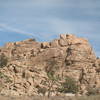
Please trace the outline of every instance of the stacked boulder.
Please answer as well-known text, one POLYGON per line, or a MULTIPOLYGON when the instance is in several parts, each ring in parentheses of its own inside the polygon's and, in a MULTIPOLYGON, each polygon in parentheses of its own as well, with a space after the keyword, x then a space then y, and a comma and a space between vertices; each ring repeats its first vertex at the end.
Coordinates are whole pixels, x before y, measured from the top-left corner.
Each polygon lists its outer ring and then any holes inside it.
POLYGON ((60 84, 67 76, 70 77, 74 78, 77 83, 78 87, 78 93, 81 94, 87 94, 88 90, 88 87, 93 88, 100 88, 100 60, 96 58, 96 57, 90 45, 86 39, 76 37, 75 35, 69 34, 62 34, 61 33, 60 38, 54 40, 50 42, 38 42, 32 39, 29 39, 24 41, 6 44, 4 47, 0 48, 0 54, 4 54, 8 59, 8 63, 5 67, 1 68, 0 69, 0 73, 3 76, 8 77, 9 81, 10 82, 5 82, 2 76, 0 80, 4 84, 2 89, 0 89, 1 94, 10 95, 26 95, 24 94, 31 95, 41 95, 39 89, 43 88, 43 91, 48 91, 49 87, 48 82, 49 79, 48 74, 51 71, 53 71, 55 75, 59 75, 60 79, 60 81, 54 85, 53 95, 58 95, 57 88, 62 84, 60 84))

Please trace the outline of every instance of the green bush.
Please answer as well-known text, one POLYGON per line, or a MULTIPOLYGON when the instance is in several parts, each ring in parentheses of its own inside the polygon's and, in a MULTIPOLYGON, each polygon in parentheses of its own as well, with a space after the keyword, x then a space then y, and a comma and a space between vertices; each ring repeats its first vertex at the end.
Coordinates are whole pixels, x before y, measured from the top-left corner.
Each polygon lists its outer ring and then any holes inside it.
POLYGON ((69 77, 66 77, 65 82, 64 81, 61 85, 61 88, 58 89, 59 92, 68 93, 77 93, 78 91, 78 87, 76 82, 73 78, 69 77))
POLYGON ((1 54, 0 57, 0 68, 2 68, 6 66, 8 62, 8 61, 7 57, 3 54, 1 54))

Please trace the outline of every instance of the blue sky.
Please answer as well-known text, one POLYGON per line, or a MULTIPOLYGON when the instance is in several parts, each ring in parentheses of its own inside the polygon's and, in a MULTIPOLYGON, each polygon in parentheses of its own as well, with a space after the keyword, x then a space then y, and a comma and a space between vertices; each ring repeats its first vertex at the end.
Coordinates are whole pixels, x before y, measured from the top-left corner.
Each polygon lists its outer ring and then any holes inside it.
POLYGON ((8 42, 23 40, 29 38, 35 37, 38 41, 49 41, 57 37, 61 33, 72 33, 80 37, 84 37, 88 39, 93 47, 96 53, 96 55, 100 57, 100 12, 100 0, 0 0, 0 44, 1 46, 8 42))

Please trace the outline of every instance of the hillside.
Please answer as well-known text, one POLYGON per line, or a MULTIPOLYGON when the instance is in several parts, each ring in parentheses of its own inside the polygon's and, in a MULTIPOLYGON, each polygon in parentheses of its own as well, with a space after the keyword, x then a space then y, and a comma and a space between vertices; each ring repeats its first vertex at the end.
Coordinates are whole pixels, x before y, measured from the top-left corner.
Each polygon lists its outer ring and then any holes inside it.
POLYGON ((30 95, 28 96, 36 95, 55 96, 68 95, 69 92, 72 95, 76 94, 79 95, 84 95, 96 93, 100 94, 100 59, 97 59, 94 52, 92 48, 86 39, 80 38, 70 34, 62 34, 61 33, 60 38, 54 40, 50 42, 38 42, 33 39, 30 39, 18 42, 11 43, 7 43, 5 46, 0 48, 0 94, 8 96, 13 95, 17 96, 22 95, 30 95))

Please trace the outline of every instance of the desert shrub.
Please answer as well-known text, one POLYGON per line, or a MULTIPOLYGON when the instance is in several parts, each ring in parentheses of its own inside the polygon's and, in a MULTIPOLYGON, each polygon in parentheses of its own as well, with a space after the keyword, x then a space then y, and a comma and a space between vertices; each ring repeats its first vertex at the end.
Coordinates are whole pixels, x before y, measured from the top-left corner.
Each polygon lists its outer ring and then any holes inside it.
POLYGON ((61 88, 58 89, 59 92, 68 93, 77 93, 78 91, 78 87, 76 82, 73 78, 69 77, 66 77, 65 82, 61 83, 61 88))
POLYGON ((51 71, 47 73, 47 75, 49 79, 49 80, 57 82, 59 79, 60 81, 60 79, 59 75, 56 75, 54 71, 51 71))
POLYGON ((48 77, 47 81, 48 85, 48 97, 50 97, 53 87, 54 83, 55 85, 57 81, 58 83, 58 78, 59 78, 57 74, 56 73, 58 69, 59 71, 59 65, 56 59, 54 58, 50 59, 52 60, 47 61, 47 67, 45 69, 46 72, 48 77))
POLYGON ((6 83, 11 83, 12 81, 8 76, 1 72, 0 73, 0 79, 4 81, 6 83))
POLYGON ((47 81, 49 85, 48 93, 48 97, 50 97, 53 87, 54 83, 55 85, 57 81, 58 82, 60 79, 58 75, 56 75, 54 71, 51 71, 47 73, 48 79, 48 81, 47 81))
POLYGON ((98 95, 99 93, 99 88, 88 87, 87 90, 88 91, 87 95, 98 95))
POLYGON ((3 54, 1 54, 0 57, 0 68, 2 68, 7 65, 8 61, 7 57, 3 54))
POLYGON ((45 87, 39 87, 38 85, 37 89, 38 87, 38 93, 40 93, 44 95, 45 95, 45 94, 47 90, 45 87))

